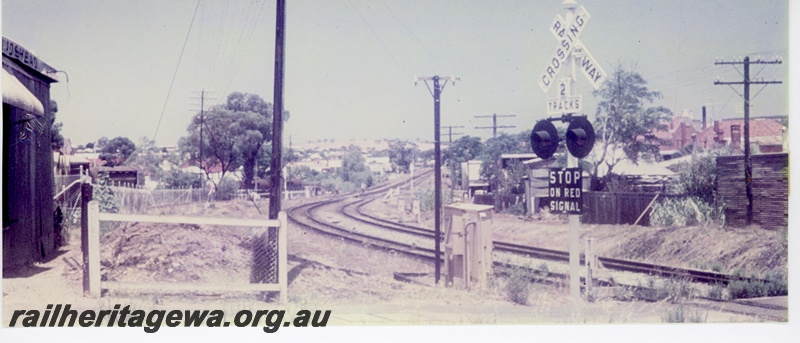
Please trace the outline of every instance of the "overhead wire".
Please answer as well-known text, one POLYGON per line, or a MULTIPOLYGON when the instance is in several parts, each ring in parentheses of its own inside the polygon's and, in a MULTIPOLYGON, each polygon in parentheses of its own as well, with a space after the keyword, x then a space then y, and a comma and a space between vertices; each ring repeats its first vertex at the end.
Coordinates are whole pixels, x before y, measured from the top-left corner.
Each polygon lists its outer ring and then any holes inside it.
POLYGON ((384 49, 396 66, 402 70, 406 74, 410 76, 414 74, 411 73, 399 63, 385 44, 382 39, 377 33, 370 23, 367 20, 353 4, 350 0, 347 0, 348 3, 358 15, 373 34, 375 36, 379 43, 384 49))
POLYGON ((254 44, 252 38, 257 28, 264 11, 266 1, 262 1, 261 6, 254 15, 251 23, 249 26, 249 32, 246 34, 243 33, 248 29, 243 28, 242 33, 246 38, 243 42, 243 49, 240 53, 238 49, 242 48, 242 44, 238 46, 234 56, 234 62, 232 63, 233 69, 228 81, 224 88, 226 94, 230 87, 242 66, 241 60, 249 54, 247 53, 254 44))
POLYGON ((180 68, 180 66, 184 53, 198 10, 200 4, 200 0, 198 0, 185 38, 173 75, 163 107, 153 136, 152 140, 155 141, 168 103, 177 74, 180 68))
POLYGON ((390 14, 400 26, 408 32, 412 37, 428 54, 441 69, 445 69, 445 68, 427 46, 425 46, 419 38, 401 21, 399 19, 394 13, 385 0, 382 0, 383 5, 386 7, 390 14))

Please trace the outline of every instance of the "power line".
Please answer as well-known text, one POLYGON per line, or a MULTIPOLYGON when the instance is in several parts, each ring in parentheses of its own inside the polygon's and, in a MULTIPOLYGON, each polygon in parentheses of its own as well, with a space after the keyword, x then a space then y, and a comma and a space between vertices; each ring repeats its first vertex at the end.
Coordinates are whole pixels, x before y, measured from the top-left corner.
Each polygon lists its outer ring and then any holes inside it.
POLYGON ((439 61, 436 57, 422 42, 410 29, 397 18, 391 9, 388 5, 385 0, 382 0, 382 2, 389 12, 392 17, 408 32, 421 47, 427 52, 440 68, 445 69, 445 68, 439 61))
POLYGON ((377 39, 381 46, 384 48, 391 59, 401 70, 408 75, 413 75, 397 61, 383 41, 377 33, 372 26, 354 5, 348 0, 348 3, 354 10, 377 39))
POLYGON ((198 0, 192 19, 190 23, 182 49, 169 87, 168 93, 163 106, 152 140, 155 141, 168 102, 180 65, 191 31, 200 4, 200 0, 198 0))

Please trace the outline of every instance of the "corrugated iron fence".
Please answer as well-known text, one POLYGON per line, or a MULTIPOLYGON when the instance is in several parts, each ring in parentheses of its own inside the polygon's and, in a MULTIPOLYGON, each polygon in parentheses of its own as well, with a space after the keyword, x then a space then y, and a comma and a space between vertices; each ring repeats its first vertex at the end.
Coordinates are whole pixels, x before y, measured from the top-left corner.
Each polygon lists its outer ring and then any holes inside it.
MULTIPOLYGON (((788 226, 788 153, 752 155, 753 222, 768 228, 784 228, 788 226)), ((736 156, 723 156, 717 157, 717 191, 721 200, 725 205, 726 220, 728 225, 741 227, 746 225, 747 208, 748 202, 746 191, 744 171, 744 158, 741 154, 736 156)))

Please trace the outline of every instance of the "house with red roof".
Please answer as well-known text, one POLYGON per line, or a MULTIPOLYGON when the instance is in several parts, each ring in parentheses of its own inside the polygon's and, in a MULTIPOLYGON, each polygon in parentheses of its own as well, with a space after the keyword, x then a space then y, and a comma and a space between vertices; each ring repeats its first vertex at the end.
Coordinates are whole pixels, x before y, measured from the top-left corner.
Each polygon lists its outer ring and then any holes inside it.
MULTIPOLYGON (((665 160, 680 155, 681 150, 691 147, 694 141, 699 149, 705 150, 729 146, 736 151, 743 151, 744 133, 744 118, 735 118, 716 120, 710 126, 704 114, 702 120, 694 120, 690 111, 684 111, 679 115, 674 116, 668 125, 668 130, 654 131, 654 137, 660 140, 659 148, 665 160)), ((780 117, 750 117, 750 143, 757 145, 761 153, 781 152, 786 150, 786 133, 787 127, 783 125, 780 117)))

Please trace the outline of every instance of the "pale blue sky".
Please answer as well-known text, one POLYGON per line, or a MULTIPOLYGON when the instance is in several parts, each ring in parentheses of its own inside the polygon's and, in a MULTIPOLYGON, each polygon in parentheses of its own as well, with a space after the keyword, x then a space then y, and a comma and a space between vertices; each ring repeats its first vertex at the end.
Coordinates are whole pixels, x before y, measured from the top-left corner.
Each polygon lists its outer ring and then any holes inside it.
MULTIPOLYGON (((413 76, 456 75, 463 80, 445 88, 442 98, 442 125, 466 125, 460 132, 489 138, 492 130, 476 130, 474 126, 489 126, 492 120, 473 118, 478 115, 514 113, 516 117, 499 120, 500 125, 517 125, 506 132, 529 130, 545 113, 545 99, 556 96, 554 87, 546 95, 536 83, 557 43, 548 28, 556 14, 563 14, 562 1, 459 1, 384 0, 290 1, 287 5, 285 108, 292 113, 284 135, 297 143, 324 138, 347 139, 405 138, 431 140, 433 133, 433 100, 423 82, 414 87, 413 76)), ((165 111, 156 139, 162 145, 174 144, 185 132, 191 116, 190 93, 203 88, 214 91, 219 103, 232 91, 253 92, 272 102, 275 2, 201 0, 171 94, 164 104, 197 1, 2 0, 3 35, 36 52, 42 60, 70 75, 52 87, 52 96, 59 104, 58 120, 65 122, 63 131, 77 146, 102 136, 153 137, 163 107, 165 111)), ((668 1, 588 0, 578 2, 592 15, 580 39, 608 74, 618 62, 633 66, 665 97, 657 103, 678 112, 688 108, 699 118, 702 105, 707 105, 711 119, 741 115, 742 101, 730 87, 713 85, 716 75, 733 82, 742 78, 733 66, 715 66, 713 61, 751 54, 784 57, 784 64, 765 67, 758 77, 788 81, 788 1, 745 0, 731 1, 668 1)), ((788 84, 767 86, 753 101, 752 115, 788 115, 788 84)), ((586 114, 595 114, 591 86, 578 71, 576 90, 584 98, 586 114)), ((762 67, 752 66, 754 76, 762 67)))

